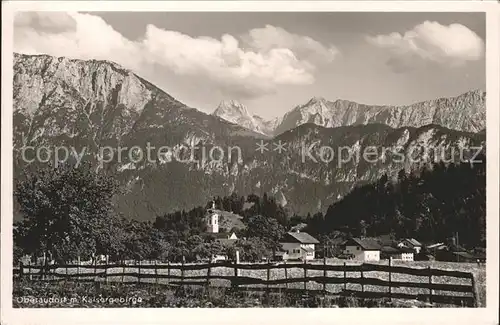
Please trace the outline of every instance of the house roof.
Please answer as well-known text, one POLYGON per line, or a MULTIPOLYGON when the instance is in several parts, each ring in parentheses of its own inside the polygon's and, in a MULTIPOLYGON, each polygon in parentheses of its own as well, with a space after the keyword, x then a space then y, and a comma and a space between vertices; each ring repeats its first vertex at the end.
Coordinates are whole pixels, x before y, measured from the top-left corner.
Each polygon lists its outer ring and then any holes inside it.
POLYGON ((281 241, 282 242, 297 242, 305 244, 319 244, 319 241, 315 238, 309 234, 305 232, 288 232, 281 241))
POLYGON ((222 232, 214 233, 210 232, 206 232, 201 235, 208 237, 212 237, 216 239, 228 239, 232 234, 233 236, 233 232, 222 232))
POLYGON ((400 247, 399 250, 402 253, 414 253, 414 250, 410 248, 404 247, 400 247))
POLYGON ((217 239, 218 242, 224 246, 231 246, 235 244, 236 242, 236 240, 234 239, 220 238, 222 239, 217 239))
POLYGON ((436 248, 438 247, 442 247, 446 245, 443 243, 436 243, 434 244, 428 245, 427 248, 430 249, 436 248))
POLYGON ((389 235, 381 235, 378 240, 381 246, 392 246, 397 243, 397 241, 389 235))
POLYGON ((388 254, 392 254, 409 253, 413 253, 413 250, 409 248, 403 247, 398 247, 398 248, 387 246, 383 246, 381 249, 382 252, 388 254))
POLYGON ((389 254, 395 254, 399 253, 399 250, 396 248, 389 246, 383 246, 381 249, 382 252, 389 254))
POLYGON ((377 241, 373 239, 369 239, 365 238, 362 239, 358 238, 352 238, 348 240, 347 239, 346 244, 351 243, 353 243, 360 246, 364 250, 379 250, 382 248, 381 247, 377 241))
POLYGON ((291 233, 292 232, 297 230, 301 231, 303 229, 307 227, 307 224, 305 223, 300 223, 290 228, 291 233))
POLYGON ((470 259, 474 259, 475 257, 469 253, 467 252, 453 252, 453 254, 457 255, 464 258, 470 259))
POLYGON ((420 242, 413 238, 406 238, 405 240, 407 241, 414 246, 422 246, 422 244, 420 242))

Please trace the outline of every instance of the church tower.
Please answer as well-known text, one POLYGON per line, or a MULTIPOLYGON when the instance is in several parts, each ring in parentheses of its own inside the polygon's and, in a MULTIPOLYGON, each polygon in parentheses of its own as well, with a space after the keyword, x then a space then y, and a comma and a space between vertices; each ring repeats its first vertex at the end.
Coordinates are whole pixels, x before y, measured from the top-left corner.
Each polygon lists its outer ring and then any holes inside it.
POLYGON ((207 231, 210 233, 218 233, 219 231, 219 215, 215 210, 215 201, 213 201, 212 204, 212 208, 208 210, 207 225, 207 231))

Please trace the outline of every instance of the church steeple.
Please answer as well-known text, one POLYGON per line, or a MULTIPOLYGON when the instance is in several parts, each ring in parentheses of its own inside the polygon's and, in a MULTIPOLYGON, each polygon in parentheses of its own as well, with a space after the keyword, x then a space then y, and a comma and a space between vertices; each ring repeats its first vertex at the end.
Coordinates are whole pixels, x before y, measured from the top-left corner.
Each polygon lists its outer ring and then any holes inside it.
POLYGON ((212 201, 212 205, 211 209, 208 210, 207 223, 207 231, 211 233, 218 233, 219 231, 219 215, 215 210, 215 201, 216 200, 212 201))

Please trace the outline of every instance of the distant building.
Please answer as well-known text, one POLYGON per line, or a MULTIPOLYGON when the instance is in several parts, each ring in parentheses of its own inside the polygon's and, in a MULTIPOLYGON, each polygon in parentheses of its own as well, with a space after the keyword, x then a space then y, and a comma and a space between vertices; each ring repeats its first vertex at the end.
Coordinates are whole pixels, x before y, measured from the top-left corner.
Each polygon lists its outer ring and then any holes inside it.
POLYGON ((437 250, 440 250, 446 247, 447 246, 443 243, 434 243, 436 244, 431 244, 425 247, 430 251, 437 250))
POLYGON ((383 259, 387 259, 391 258, 394 260, 410 261, 414 261, 414 250, 406 247, 398 247, 384 246, 381 250, 381 256, 383 259))
POLYGON ((344 254, 352 256, 353 259, 363 261, 380 261, 380 253, 381 247, 376 240, 370 239, 351 238, 344 243, 344 254))
POLYGON ((281 246, 283 251, 278 253, 283 260, 311 260, 315 258, 315 245, 320 243, 318 240, 309 234, 305 232, 301 232, 297 230, 293 232, 288 232, 280 241, 281 246))
POLYGON ((220 232, 218 233, 208 233, 207 235, 215 238, 215 240, 225 246, 229 246, 234 244, 238 238, 236 234, 233 232, 220 232))
POLYGON ((476 247, 473 251, 473 255, 475 256, 476 260, 476 262, 483 263, 487 262, 486 261, 486 249, 483 247, 476 247))
POLYGON ((413 238, 405 238, 400 242, 398 243, 398 247, 406 247, 411 249, 415 252, 413 253, 419 254, 422 248, 422 244, 420 242, 413 238))
POLYGON ((303 229, 307 227, 307 224, 305 223, 300 223, 290 228, 290 231, 293 232, 299 231, 303 231, 303 229))
POLYGON ((455 251, 448 249, 444 249, 446 250, 441 250, 436 253, 436 260, 440 261, 455 262, 466 262, 468 263, 477 262, 477 258, 473 255, 468 252, 464 251, 455 251))

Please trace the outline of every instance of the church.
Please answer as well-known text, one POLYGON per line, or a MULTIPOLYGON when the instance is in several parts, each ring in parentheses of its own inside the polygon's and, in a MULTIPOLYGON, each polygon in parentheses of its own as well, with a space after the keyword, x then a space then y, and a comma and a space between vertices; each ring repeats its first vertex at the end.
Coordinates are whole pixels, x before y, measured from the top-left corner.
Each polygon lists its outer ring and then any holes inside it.
MULTIPOLYGON (((206 237, 212 237, 223 246, 228 246, 233 245, 238 238, 234 232, 220 232, 221 215, 221 211, 215 208, 215 201, 212 202, 212 207, 208 209, 205 219, 206 220, 207 230, 205 234, 206 237)), ((226 260, 228 256, 222 255, 212 256, 212 260, 226 260)))

